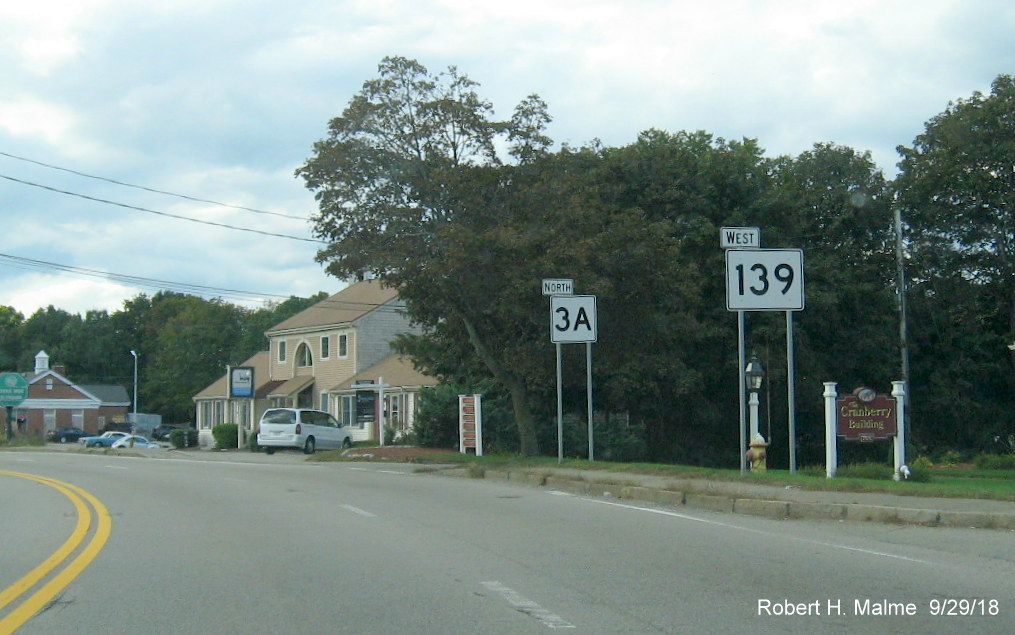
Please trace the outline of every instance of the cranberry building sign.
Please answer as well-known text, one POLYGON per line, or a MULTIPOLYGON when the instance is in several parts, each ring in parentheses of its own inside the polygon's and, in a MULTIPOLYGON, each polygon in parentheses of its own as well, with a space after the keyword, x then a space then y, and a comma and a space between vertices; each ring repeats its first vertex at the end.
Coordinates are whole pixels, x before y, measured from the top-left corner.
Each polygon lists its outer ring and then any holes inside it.
POLYGON ((859 441, 866 442, 878 440, 888 440, 896 435, 897 425, 896 400, 892 396, 876 394, 872 390, 860 389, 854 394, 838 398, 836 402, 837 418, 837 435, 846 441, 859 441))
POLYGON ((834 477, 837 470, 837 442, 840 437, 845 441, 859 441, 892 440, 894 459, 894 479, 899 480, 910 471, 904 470, 906 437, 905 430, 905 416, 906 398, 905 381, 892 381, 892 395, 880 395, 870 388, 858 388, 850 395, 838 396, 835 382, 824 382, 826 474, 829 478, 834 477))

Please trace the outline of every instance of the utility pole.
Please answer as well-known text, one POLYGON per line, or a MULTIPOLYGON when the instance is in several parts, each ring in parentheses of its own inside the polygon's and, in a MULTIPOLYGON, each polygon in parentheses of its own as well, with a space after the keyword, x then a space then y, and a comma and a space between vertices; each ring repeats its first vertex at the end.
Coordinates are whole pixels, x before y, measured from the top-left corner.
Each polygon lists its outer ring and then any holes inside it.
POLYGON ((907 431, 911 430, 910 421, 910 377, 907 320, 906 283, 905 275, 902 219, 900 210, 897 206, 894 211, 894 219, 896 239, 897 277, 897 290, 899 302, 899 330, 902 380, 903 384, 904 416, 906 420, 904 424, 907 431))

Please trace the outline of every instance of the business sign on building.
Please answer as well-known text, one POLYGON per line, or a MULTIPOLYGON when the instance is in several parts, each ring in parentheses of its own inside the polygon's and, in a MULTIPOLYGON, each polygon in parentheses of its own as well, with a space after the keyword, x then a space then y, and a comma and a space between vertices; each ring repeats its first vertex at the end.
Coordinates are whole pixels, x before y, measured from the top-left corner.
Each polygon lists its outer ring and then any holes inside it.
POLYGON ((865 441, 886 440, 894 437, 897 433, 897 420, 896 399, 888 395, 876 394, 873 390, 862 389, 849 396, 841 397, 836 400, 837 428, 837 435, 847 441, 865 441))
POLYGON ((229 375, 229 389, 231 398, 252 398, 254 395, 254 368, 250 367, 231 367, 229 375))

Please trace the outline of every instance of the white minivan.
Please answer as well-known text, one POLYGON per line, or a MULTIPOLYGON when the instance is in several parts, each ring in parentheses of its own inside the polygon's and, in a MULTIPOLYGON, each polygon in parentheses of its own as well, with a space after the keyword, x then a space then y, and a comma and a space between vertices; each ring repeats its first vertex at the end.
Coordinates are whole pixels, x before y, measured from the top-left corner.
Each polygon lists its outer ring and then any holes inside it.
POLYGON ((349 426, 342 426, 332 415, 319 410, 296 408, 273 408, 265 411, 260 420, 257 442, 268 454, 273 454, 276 448, 302 448, 305 454, 313 454, 317 448, 326 449, 348 448, 352 446, 351 431, 349 426))

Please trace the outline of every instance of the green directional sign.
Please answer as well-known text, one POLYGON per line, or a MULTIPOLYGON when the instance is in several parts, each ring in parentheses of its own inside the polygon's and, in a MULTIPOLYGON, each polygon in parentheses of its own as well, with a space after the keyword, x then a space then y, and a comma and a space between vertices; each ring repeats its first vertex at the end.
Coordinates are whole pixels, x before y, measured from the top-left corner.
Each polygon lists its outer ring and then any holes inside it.
POLYGON ((24 376, 17 373, 5 373, 0 376, 0 407, 14 407, 20 405, 28 396, 29 388, 28 383, 24 376))

